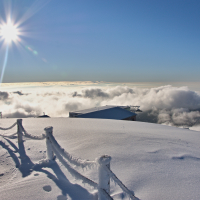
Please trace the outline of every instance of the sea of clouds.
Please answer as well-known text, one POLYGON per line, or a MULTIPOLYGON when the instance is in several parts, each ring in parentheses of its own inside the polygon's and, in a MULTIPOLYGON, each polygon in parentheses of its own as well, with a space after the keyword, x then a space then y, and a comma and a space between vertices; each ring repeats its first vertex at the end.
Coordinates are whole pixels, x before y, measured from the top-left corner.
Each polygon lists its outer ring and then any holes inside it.
POLYGON ((70 111, 85 109, 97 106, 110 105, 128 105, 139 106, 143 113, 138 113, 137 120, 142 121, 163 124, 182 127, 190 127, 200 124, 200 93, 190 90, 186 87, 173 87, 168 85, 159 87, 151 88, 146 89, 142 88, 122 86, 110 87, 86 87, 82 89, 75 89, 68 90, 68 88, 64 89, 54 89, 46 91, 40 89, 32 91, 1 91, 0 94, 0 110, 4 117, 13 118, 36 117, 43 114, 43 112, 51 117, 68 117, 70 111))

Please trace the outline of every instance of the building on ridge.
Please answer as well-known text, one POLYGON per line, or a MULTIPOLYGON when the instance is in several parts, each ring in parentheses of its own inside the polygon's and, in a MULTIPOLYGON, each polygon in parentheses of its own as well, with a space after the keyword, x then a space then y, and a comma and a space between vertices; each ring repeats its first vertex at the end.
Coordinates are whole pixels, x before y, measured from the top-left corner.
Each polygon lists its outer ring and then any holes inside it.
POLYGON ((79 111, 69 112, 69 117, 72 118, 91 118, 108 119, 125 120, 136 121, 136 115, 138 115, 134 112, 142 112, 139 108, 139 106, 115 106, 105 105, 107 106, 96 107, 79 111))

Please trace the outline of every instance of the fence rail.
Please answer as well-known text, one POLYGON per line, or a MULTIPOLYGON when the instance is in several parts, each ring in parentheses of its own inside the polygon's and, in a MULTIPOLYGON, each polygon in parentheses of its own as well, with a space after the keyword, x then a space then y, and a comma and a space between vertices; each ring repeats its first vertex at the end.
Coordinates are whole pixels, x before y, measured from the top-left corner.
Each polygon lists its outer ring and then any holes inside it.
MULTIPOLYGON (((48 138, 50 141, 53 147, 66 159, 72 164, 78 166, 82 167, 83 168, 88 167, 92 167, 90 166, 96 165, 96 161, 93 161, 83 160, 79 158, 76 158, 71 155, 67 152, 66 152, 64 148, 61 148, 61 147, 57 142, 54 137, 52 133, 50 134, 48 131, 48 138)), ((49 127, 49 131, 52 132, 53 128, 54 127, 49 127)))
POLYGON ((42 140, 46 138, 47 154, 47 160, 51 162, 54 158, 54 153, 59 160, 75 178, 80 179, 85 183, 86 183, 93 187, 98 189, 98 199, 101 200, 113 200, 113 199, 110 195, 110 179, 112 179, 115 183, 119 185, 123 192, 127 194, 132 200, 138 200, 138 198, 134 196, 133 192, 128 189, 117 177, 112 171, 111 172, 110 165, 111 157, 107 155, 104 155, 94 161, 83 160, 79 158, 74 157, 61 147, 56 140, 53 135, 53 127, 47 127, 44 129, 46 134, 41 134, 41 136, 35 136, 31 134, 28 133, 25 129, 22 124, 22 119, 17 119, 17 123, 16 121, 11 127, 5 128, 0 127, 0 130, 7 130, 11 129, 17 125, 17 132, 13 134, 9 135, 10 134, 0 134, 0 136, 12 138, 14 135, 18 134, 18 143, 21 143, 23 141, 22 138, 23 136, 31 139, 38 140, 42 140), (96 183, 92 180, 86 177, 81 174, 70 165, 70 164, 84 168, 89 167, 98 166, 98 170, 99 178, 98 184, 96 183))
POLYGON ((0 130, 7 130, 11 129, 17 125, 17 122, 14 123, 14 124, 7 128, 4 128, 0 127, 0 130))

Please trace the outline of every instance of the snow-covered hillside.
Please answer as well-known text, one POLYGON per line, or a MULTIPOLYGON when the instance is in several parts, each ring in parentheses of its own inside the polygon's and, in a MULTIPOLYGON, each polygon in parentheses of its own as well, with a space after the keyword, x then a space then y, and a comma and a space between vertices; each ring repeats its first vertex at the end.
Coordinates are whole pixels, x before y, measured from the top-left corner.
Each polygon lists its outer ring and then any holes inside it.
MULTIPOLYGON (((150 123, 97 119, 86 119, 52 118, 45 119, 33 118, 27 118, 23 120, 23 125, 27 132, 36 135, 40 135, 44 133, 43 129, 48 126, 53 126, 53 134, 60 145, 67 151, 73 155, 85 159, 94 160, 100 156, 106 154, 112 156, 111 169, 129 189, 133 191, 138 198, 144 200, 192 200, 200 200, 200 132, 150 123)), ((84 200, 97 199, 97 191, 86 184, 85 185, 79 180, 75 180, 71 175, 58 160, 53 164, 43 168, 39 165, 35 165, 41 160, 46 158, 46 145, 45 140, 35 140, 24 138, 24 143, 18 148, 17 138, 11 139, 0 137, 0 189, 1 199, 5 200, 9 199, 56 199, 61 200, 65 199, 84 200)), ((122 192, 120 188, 111 182, 111 196, 115 199, 129 199, 122 192)), ((96 168, 84 170, 77 168, 82 174, 98 183, 98 176, 96 168)), ((14 123, 17 119, 1 119, 0 123, 0 127, 8 127, 14 123)), ((8 131, 0 131, 0 134, 11 133, 16 132, 16 127, 8 131)))

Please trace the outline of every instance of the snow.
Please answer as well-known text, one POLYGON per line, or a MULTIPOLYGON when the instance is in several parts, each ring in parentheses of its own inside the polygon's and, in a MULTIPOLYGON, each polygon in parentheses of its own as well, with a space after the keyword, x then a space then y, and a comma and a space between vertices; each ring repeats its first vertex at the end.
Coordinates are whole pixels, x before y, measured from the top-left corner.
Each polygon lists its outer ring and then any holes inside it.
MULTIPOLYGON (((112 157, 110 168, 114 174, 118 177, 127 188, 131 190, 138 199, 147 200, 184 200, 188 199, 199 200, 200 196, 200 132, 162 125, 140 122, 114 120, 98 119, 64 118, 25 118, 22 122, 23 126, 28 133, 34 136, 40 136, 44 131, 44 127, 53 126, 53 134, 59 145, 72 155, 78 158, 94 161, 102 155, 108 155, 112 157)), ((9 138, 4 138, 0 136, 0 187, 1 199, 31 199, 50 199, 97 200, 98 193, 96 189, 73 177, 67 169, 57 159, 49 163, 41 162, 46 159, 46 140, 35 140, 24 137, 24 142, 18 146, 17 137, 9 138)), ((76 167, 75 169, 85 177, 98 183, 98 171, 97 167, 88 168, 76 167)), ((129 199, 115 183, 111 181, 111 196, 115 199, 129 199)), ((5 128, 10 126, 16 122, 16 119, 1 119, 0 123, 0 127, 5 128)), ((12 129, 7 131, 0 130, 0 134, 5 134, 10 135, 16 132, 16 126, 12 129)))

